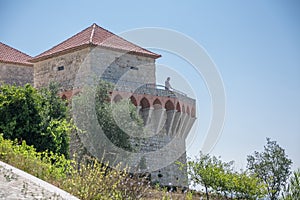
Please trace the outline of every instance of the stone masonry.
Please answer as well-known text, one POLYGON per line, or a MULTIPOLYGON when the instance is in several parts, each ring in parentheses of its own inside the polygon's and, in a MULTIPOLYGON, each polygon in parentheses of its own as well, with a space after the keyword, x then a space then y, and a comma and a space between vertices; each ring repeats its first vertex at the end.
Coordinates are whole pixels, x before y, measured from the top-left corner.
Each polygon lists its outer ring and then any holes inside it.
POLYGON ((26 83, 33 84, 33 64, 27 61, 32 58, 32 57, 18 50, 0 42, 0 84, 3 83, 19 85, 25 85, 26 83))
POLYGON ((33 84, 33 67, 31 66, 27 66, 19 64, 3 63, 0 62, 0 82, 3 82, 9 84, 24 85, 27 83, 34 85, 33 84))
MULTIPOLYGON (((58 83, 60 87, 60 94, 63 98, 70 99, 79 92, 86 85, 90 85, 95 80, 102 79, 114 83, 116 86, 111 94, 111 100, 117 102, 121 99, 130 99, 132 103, 136 106, 137 111, 143 119, 145 128, 156 134, 154 136, 139 140, 140 152, 145 152, 145 157, 133 158, 137 164, 143 163, 143 172, 150 172, 152 182, 158 182, 163 185, 188 186, 186 169, 181 171, 178 165, 174 162, 179 161, 186 164, 186 152, 185 140, 196 118, 195 113, 195 100, 190 98, 185 95, 180 93, 167 91, 163 88, 156 87, 155 66, 155 60, 161 56, 137 46, 94 24, 70 38, 28 61, 33 64, 33 68, 28 66, 15 66, 11 64, 0 63, 0 79, 10 83, 22 84, 26 82, 33 83, 36 88, 40 88, 48 86, 51 82, 58 83)), ((135 140, 131 143, 135 146, 135 140)))
POLYGON ((59 83, 61 91, 73 90, 74 82, 79 68, 87 56, 90 51, 90 48, 86 48, 78 51, 63 55, 55 57, 35 63, 34 66, 34 87, 39 88, 48 86, 50 82, 59 83), (61 66, 64 69, 60 69, 61 66))
POLYGON ((72 90, 76 87, 82 87, 81 83, 75 83, 76 80, 83 80, 82 76, 86 75, 86 71, 92 69, 95 75, 113 83, 120 81, 131 83, 155 83, 155 63, 154 59, 135 55, 121 53, 97 47, 88 47, 88 48, 62 55, 38 62, 34 64, 34 85, 36 88, 45 87, 51 82, 59 83, 62 92, 72 90))

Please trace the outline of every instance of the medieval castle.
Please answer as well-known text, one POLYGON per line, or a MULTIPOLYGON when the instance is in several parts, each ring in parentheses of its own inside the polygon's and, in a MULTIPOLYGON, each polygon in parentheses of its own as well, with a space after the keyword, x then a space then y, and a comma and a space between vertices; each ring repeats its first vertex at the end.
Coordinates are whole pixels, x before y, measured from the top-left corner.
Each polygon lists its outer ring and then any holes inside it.
POLYGON ((0 42, 0 82, 11 84, 23 85, 29 83, 39 88, 48 86, 50 82, 56 82, 60 84, 60 97, 70 99, 79 91, 82 86, 82 77, 86 75, 86 70, 88 69, 99 78, 117 84, 114 90, 111 94, 111 100, 117 102, 121 99, 130 99, 137 109, 144 122, 144 126, 150 127, 155 133, 147 141, 142 144, 141 151, 145 153, 144 162, 146 168, 151 174, 151 179, 165 185, 170 184, 180 186, 187 186, 187 175, 184 170, 180 170, 175 161, 186 162, 186 149, 185 140, 196 118, 196 107, 195 100, 190 98, 184 94, 176 91, 170 91, 156 85, 156 73, 155 60, 161 56, 127 41, 120 37, 102 28, 95 24, 89 27, 50 49, 34 57, 29 56, 7 45, 0 42))

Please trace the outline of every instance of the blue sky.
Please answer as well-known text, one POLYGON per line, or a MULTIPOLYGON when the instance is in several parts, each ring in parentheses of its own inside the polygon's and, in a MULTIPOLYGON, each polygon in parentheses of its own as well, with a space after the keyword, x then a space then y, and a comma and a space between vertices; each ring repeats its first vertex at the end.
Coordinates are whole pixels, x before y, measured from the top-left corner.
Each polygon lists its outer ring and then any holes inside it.
MULTIPOLYGON (((192 38, 205 49, 218 68, 224 83, 226 94, 226 120, 222 134, 211 153, 220 156, 226 161, 235 160, 237 168, 246 167, 246 156, 263 149, 267 137, 277 141, 285 149, 287 154, 294 161, 293 168, 300 167, 300 36, 300 1, 281 1, 277 0, 261 1, 257 0, 251 1, 166 1, 75 1, 32 1, 1 0, 0 5, 0 41, 20 50, 32 56, 39 54, 89 26, 94 22, 116 34, 136 28, 151 27, 159 27, 175 30, 192 38)), ((188 63, 170 53, 152 50, 159 53, 164 57, 158 59, 157 81, 161 84, 170 73, 172 86, 182 91, 188 91, 188 94, 197 98, 198 106, 197 114, 199 127, 188 141, 188 152, 190 156, 197 154, 201 148, 211 118, 211 102, 209 94, 201 77, 192 78, 194 75, 188 63), (191 91, 187 88, 186 83, 191 86, 191 91), (178 76, 170 71, 177 71, 178 76), (186 80, 179 79, 182 75, 186 80)))

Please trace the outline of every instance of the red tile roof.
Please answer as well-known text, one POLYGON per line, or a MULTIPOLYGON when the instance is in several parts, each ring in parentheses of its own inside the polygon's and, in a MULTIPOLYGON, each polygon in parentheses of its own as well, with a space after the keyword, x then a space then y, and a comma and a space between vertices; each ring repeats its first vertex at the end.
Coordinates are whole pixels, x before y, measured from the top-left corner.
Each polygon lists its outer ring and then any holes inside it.
POLYGON ((7 45, 0 42, 0 62, 16 64, 19 64, 29 66, 33 66, 33 64, 27 61, 32 58, 32 57, 22 52, 7 45))
POLYGON ((101 27, 94 23, 94 24, 84 30, 80 32, 68 39, 39 55, 29 61, 35 62, 56 56, 57 55, 61 55, 75 50, 84 48, 88 46, 98 46, 111 49, 130 53, 149 57, 154 58, 158 58, 162 56, 152 52, 136 45, 120 37, 101 27))

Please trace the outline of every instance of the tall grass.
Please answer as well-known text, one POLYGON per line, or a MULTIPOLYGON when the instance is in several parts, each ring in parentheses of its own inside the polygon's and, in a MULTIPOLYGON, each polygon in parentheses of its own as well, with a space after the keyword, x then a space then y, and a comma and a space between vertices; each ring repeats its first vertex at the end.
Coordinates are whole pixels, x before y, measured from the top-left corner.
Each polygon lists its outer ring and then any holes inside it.
POLYGON ((52 152, 38 152, 31 146, 26 145, 25 140, 20 144, 15 141, 5 140, 1 134, 0 137, 0 160, 5 162, 50 183, 55 185, 81 199, 138 199, 142 198, 150 187, 150 182, 143 178, 131 175, 125 170, 112 169, 106 164, 101 163, 94 159, 92 159, 87 163, 78 163, 73 160, 68 160, 62 155, 53 154, 52 152))

